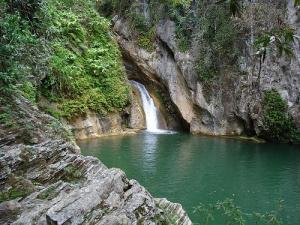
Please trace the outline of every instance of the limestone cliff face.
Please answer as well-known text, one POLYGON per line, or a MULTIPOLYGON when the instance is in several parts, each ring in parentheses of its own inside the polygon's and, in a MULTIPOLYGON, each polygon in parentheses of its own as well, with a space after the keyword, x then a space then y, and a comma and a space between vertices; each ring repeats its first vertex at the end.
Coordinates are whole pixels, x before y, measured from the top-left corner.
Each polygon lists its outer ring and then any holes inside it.
MULTIPOLYGON (((128 179, 123 171, 114 168, 109 169, 94 157, 85 157, 79 154, 80 150, 76 145, 70 141, 67 132, 57 120, 43 113, 24 99, 10 99, 6 102, 13 106, 12 117, 15 122, 14 126, 0 123, 0 224, 6 225, 11 224, 25 225, 34 224, 44 225, 65 224, 77 225, 82 224, 113 225, 117 224, 128 225, 143 224, 147 225, 162 224, 192 224, 180 205, 171 203, 165 200, 154 199, 149 192, 136 181, 128 179)), ((0 112, 4 106, 0 105, 0 112)))
MULTIPOLYGON (((145 82, 151 81, 155 83, 160 83, 166 87, 172 100, 178 108, 184 119, 190 123, 193 117, 193 104, 191 103, 191 99, 188 87, 180 69, 177 64, 172 53, 164 43, 160 43, 157 47, 156 51, 150 53, 143 49, 137 47, 132 40, 128 24, 126 20, 120 18, 115 21, 114 29, 118 34, 118 41, 125 57, 125 62, 133 63, 134 67, 138 67, 140 73, 136 74, 139 79, 145 82)), ((169 34, 173 36, 173 33, 169 34)))
POLYGON ((140 94, 136 87, 132 85, 132 94, 130 111, 129 128, 134 129, 145 129, 146 127, 145 116, 142 104, 142 102, 140 94))
POLYGON ((131 104, 122 112, 110 113, 104 116, 99 114, 95 112, 89 111, 83 116, 77 117, 69 121, 63 120, 64 124, 69 127, 69 129, 73 131, 76 140, 80 140, 96 138, 104 136, 119 135, 133 134, 138 131, 146 128, 145 125, 145 117, 143 109, 140 95, 138 91, 133 85, 132 87, 131 98, 131 104))
MULTIPOLYGON (((211 92, 207 94, 203 83, 198 79, 198 75, 195 68, 195 53, 197 50, 197 43, 192 43, 190 50, 185 53, 180 52, 176 43, 175 26, 174 22, 167 19, 160 20, 155 26, 156 34, 156 40, 154 44, 154 51, 150 52, 137 46, 134 36, 129 29, 129 23, 124 17, 116 16, 113 20, 113 28, 117 35, 117 39, 122 50, 125 63, 139 71, 136 77, 145 83, 150 81, 156 83, 167 90, 172 101, 178 109, 183 118, 189 125, 191 133, 200 133, 212 135, 226 135, 255 134, 259 135, 263 131, 262 118, 262 98, 264 91, 269 90, 273 88, 277 90, 284 99, 288 102, 289 108, 289 112, 292 116, 296 124, 300 129, 299 123, 300 107, 300 50, 297 43, 294 47, 295 57, 290 59, 277 57, 273 54, 268 55, 261 69, 259 85, 257 83, 259 70, 257 61, 253 65, 253 58, 251 58, 252 50, 249 44, 250 40, 245 40, 242 44, 243 50, 243 54, 239 55, 236 64, 239 68, 240 74, 227 69, 221 71, 219 78, 215 81, 211 92)), ((287 1, 287 21, 292 25, 296 27, 298 35, 300 34, 299 19, 296 8, 294 8, 293 1, 287 1)), ((150 10, 147 1, 140 2, 144 11, 150 10)), ((149 16, 151 13, 145 13, 149 16)))
POLYGON ((106 116, 101 116, 97 113, 88 111, 85 115, 81 117, 77 117, 77 118, 71 121, 66 122, 69 126, 71 130, 73 130, 75 137, 77 140, 81 140, 85 139, 94 138, 100 137, 106 135, 120 134, 126 131, 123 128, 122 123, 123 123, 121 115, 118 113, 113 113, 109 114, 106 116))

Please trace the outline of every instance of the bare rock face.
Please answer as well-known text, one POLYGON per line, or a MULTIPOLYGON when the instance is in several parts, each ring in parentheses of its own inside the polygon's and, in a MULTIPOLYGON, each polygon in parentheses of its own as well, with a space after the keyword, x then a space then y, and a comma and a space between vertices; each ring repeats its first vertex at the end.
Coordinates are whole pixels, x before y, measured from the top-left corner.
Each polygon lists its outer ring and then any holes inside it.
POLYGON ((91 138, 95 138, 103 136, 112 135, 122 134, 127 132, 127 131, 124 125, 124 118, 122 118, 121 113, 111 113, 105 116, 102 116, 94 112, 88 111, 85 116, 79 117, 71 121, 65 122, 66 125, 70 127, 71 131, 72 129, 77 140, 82 140, 91 138))
POLYGON ((167 88, 169 92, 170 96, 172 100, 178 108, 183 117, 186 121, 190 123, 193 117, 193 105, 191 101, 190 94, 189 90, 179 68, 178 67, 174 58, 170 51, 162 46, 158 46, 157 51, 150 53, 143 49, 137 48, 133 41, 129 41, 125 38, 128 34, 129 29, 126 28, 128 25, 126 21, 122 19, 120 19, 115 22, 114 30, 118 32, 118 41, 124 54, 139 67, 142 72, 141 76, 145 76, 147 80, 151 80, 154 82, 159 82, 154 80, 157 75, 167 88))
POLYGON ((91 157, 84 157, 73 153, 74 147, 60 140, 53 140, 33 146, 20 145, 12 147, 11 146, 2 148, 4 154, 1 158, 1 177, 5 180, 21 171, 25 179, 36 184, 33 192, 27 196, 13 200, 8 203, 1 203, 0 208, 8 208, 2 211, 1 218, 5 218, 0 224, 10 224, 7 222, 13 220, 13 224, 106 224, 136 224, 140 221, 146 221, 142 224, 159 224, 159 218, 163 219, 162 211, 158 210, 152 197, 147 191, 134 180, 128 180, 123 172, 118 169, 108 169, 96 159, 91 157), (17 212, 13 219, 3 215, 14 208, 17 212), (29 154, 30 151, 32 159, 24 160, 24 155, 29 154), (13 157, 14 161, 9 160, 13 157), (8 171, 4 174, 2 171, 8 171), (8 204, 11 206, 4 206, 8 204))
POLYGON ((138 129, 144 129, 146 128, 145 117, 141 100, 141 97, 139 92, 135 86, 133 84, 132 87, 132 94, 130 112, 129 128, 138 129))
POLYGON ((207 103, 202 90, 202 84, 198 82, 193 67, 193 61, 190 53, 182 53, 178 51, 175 41, 175 26, 173 22, 168 20, 161 21, 157 26, 157 35, 160 40, 156 47, 155 51, 150 53, 136 46, 134 40, 124 38, 130 36, 127 32, 130 30, 126 28, 127 22, 123 19, 115 20, 114 29, 118 34, 117 38, 123 52, 124 58, 133 63, 138 67, 141 72, 139 75, 141 80, 150 80, 154 82, 162 82, 167 89, 171 99, 178 109, 184 119, 190 126, 190 131, 194 133, 203 133, 212 135, 233 134, 241 134, 243 130, 243 124, 238 120, 234 121, 235 126, 231 123, 234 118, 227 120, 224 115, 224 111, 232 107, 228 103, 233 99, 228 99, 226 109, 223 106, 223 96, 221 92, 218 92, 216 98, 207 103))
POLYGON ((21 129, 14 130, 15 136, 5 139, 12 132, 11 128, 1 125, 0 142, 0 224, 6 225, 11 224, 20 225, 37 224, 41 225, 76 224, 114 225, 140 224, 175 224, 169 223, 163 208, 159 207, 152 196, 137 181, 128 179, 122 170, 116 169, 109 169, 94 157, 85 157, 79 154, 79 148, 62 136, 65 130, 54 132, 47 124, 56 120, 44 114, 23 99, 15 101, 14 120, 21 126, 24 118, 30 119, 33 132, 42 128, 43 134, 38 137, 37 143, 24 143, 20 137, 21 129))
MULTIPOLYGON (((155 51, 149 52, 137 46, 137 42, 134 37, 130 32, 128 21, 121 17, 116 16, 113 21, 113 28, 117 35, 117 39, 121 48, 125 62, 138 71, 136 77, 141 80, 155 82, 159 83, 166 88, 172 101, 178 109, 183 118, 190 125, 190 132, 195 133, 201 133, 211 135, 227 135, 254 134, 258 135, 265 129, 262 125, 263 93, 268 90, 275 88, 288 103, 289 107, 289 112, 292 116, 298 128, 300 127, 299 121, 300 107, 300 50, 298 45, 294 46, 295 57, 291 59, 277 57, 273 54, 268 54, 261 71, 259 84, 257 84, 258 65, 254 69, 254 76, 249 76, 253 71, 253 63, 249 57, 251 50, 247 41, 244 42, 245 48, 244 55, 240 55, 237 63, 243 73, 239 74, 229 69, 222 71, 219 77, 214 83, 210 93, 207 93, 205 86, 198 77, 195 67, 195 52, 197 52, 197 43, 192 42, 192 47, 188 52, 184 53, 180 52, 176 44, 175 23, 167 19, 159 21, 156 25, 156 37, 157 41, 154 44, 155 51)), ((300 33, 299 19, 293 1, 289 0, 287 5, 288 13, 288 22, 297 28, 298 37, 300 33)), ((144 10, 149 10, 149 7, 144 7, 144 10)))

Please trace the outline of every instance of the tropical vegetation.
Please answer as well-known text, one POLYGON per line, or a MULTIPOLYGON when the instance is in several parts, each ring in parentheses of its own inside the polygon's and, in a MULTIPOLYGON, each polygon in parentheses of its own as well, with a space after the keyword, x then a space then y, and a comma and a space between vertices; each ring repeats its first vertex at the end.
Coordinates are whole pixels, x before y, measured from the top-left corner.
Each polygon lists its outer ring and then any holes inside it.
POLYGON ((110 30, 110 24, 107 19, 100 17, 94 6, 94 1, 75 0, 61 1, 56 0, 42 1, 15 1, 9 2, 1 0, 1 16, 0 20, 1 44, 0 53, 1 57, 0 78, 0 87, 2 92, 13 91, 21 94, 33 102, 36 102, 37 98, 45 98, 53 107, 46 110, 54 115, 69 118, 84 114, 90 109, 104 115, 109 112, 122 110, 129 102, 129 88, 125 79, 125 74, 118 45, 113 39, 113 35, 110 30))

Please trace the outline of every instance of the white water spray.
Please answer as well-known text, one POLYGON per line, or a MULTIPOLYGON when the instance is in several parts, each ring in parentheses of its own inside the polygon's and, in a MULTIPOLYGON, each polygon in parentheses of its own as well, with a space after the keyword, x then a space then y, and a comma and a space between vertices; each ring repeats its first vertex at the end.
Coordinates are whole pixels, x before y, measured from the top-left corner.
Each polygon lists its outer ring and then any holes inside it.
POLYGON ((132 84, 137 88, 140 93, 142 100, 143 107, 146 119, 146 123, 147 131, 153 133, 168 134, 172 134, 176 133, 176 132, 168 130, 159 129, 158 112, 158 110, 154 103, 153 99, 152 99, 144 85, 135 81, 131 81, 132 84))
POLYGON ((157 109, 155 105, 153 100, 146 89, 144 85, 139 83, 135 81, 131 81, 134 86, 138 89, 141 95, 143 107, 146 119, 146 123, 147 131, 152 132, 160 132, 158 118, 157 113, 157 109))

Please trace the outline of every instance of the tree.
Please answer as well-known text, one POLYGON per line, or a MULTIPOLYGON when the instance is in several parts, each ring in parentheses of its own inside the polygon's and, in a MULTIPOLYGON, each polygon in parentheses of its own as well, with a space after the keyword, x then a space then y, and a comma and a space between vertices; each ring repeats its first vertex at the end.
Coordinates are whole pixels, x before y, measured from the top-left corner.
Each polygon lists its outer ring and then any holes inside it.
POLYGON ((257 49, 256 55, 258 56, 259 60, 258 83, 260 83, 260 80, 262 65, 265 60, 267 52, 267 50, 272 48, 272 46, 275 46, 278 53, 279 57, 282 57, 284 55, 290 58, 294 56, 293 52, 292 45, 298 38, 295 34, 295 29, 294 29, 286 25, 281 28, 268 32, 265 33, 256 39, 255 44, 255 46, 257 49))
POLYGON ((229 5, 229 7, 230 11, 233 16, 239 16, 241 12, 241 5, 240 0, 220 0, 216 3, 218 4, 225 3, 229 5))

